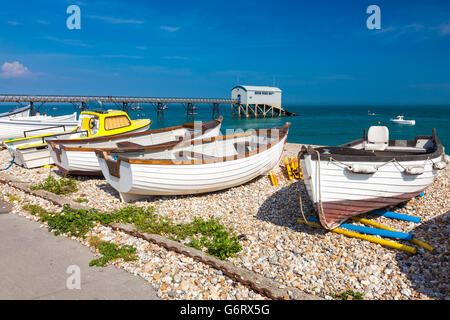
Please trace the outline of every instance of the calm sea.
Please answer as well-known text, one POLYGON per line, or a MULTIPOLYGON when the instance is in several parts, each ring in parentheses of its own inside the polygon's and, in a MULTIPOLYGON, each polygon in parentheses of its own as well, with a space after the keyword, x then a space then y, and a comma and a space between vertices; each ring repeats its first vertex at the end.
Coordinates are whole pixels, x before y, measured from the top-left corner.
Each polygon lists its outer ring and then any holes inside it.
MULTIPOLYGON (((450 106, 385 106, 381 107, 335 106, 290 106, 285 108, 300 115, 293 117, 246 119, 231 118, 230 105, 222 105, 220 110, 224 118, 222 129, 223 134, 226 129, 234 129, 267 128, 281 126, 287 121, 291 122, 288 138, 288 142, 324 145, 338 145, 362 137, 363 129, 379 123, 388 127, 391 139, 411 139, 416 135, 431 135, 432 128, 436 128, 439 137, 444 146, 450 146, 450 106), (404 115, 406 119, 416 119, 416 126, 395 125, 390 123, 389 119, 398 115, 404 115), (377 115, 368 116, 368 109, 377 115)), ((131 118, 150 118, 154 121, 150 129, 155 129, 177 125, 186 121, 185 108, 181 105, 170 105, 165 112, 165 121, 156 121, 156 112, 153 106, 143 106, 144 110, 131 110, 131 118)), ((77 110, 72 105, 47 105, 41 106, 41 113, 45 112, 56 115, 67 114, 77 110)), ((194 120, 211 121, 212 107, 205 105, 199 105, 194 120)), ((12 106, 0 105, 0 113, 10 110, 12 106)), ((111 108, 118 108, 113 106, 107 106, 111 108)))

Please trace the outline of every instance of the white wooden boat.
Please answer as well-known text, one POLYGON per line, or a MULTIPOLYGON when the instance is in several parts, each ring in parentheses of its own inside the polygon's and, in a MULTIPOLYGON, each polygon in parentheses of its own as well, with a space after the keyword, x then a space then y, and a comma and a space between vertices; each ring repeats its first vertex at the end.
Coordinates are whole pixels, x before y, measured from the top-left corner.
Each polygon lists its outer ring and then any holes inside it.
POLYGON ((410 120, 404 119, 404 116, 402 115, 400 115, 395 118, 391 118, 390 121, 390 122, 394 124, 407 125, 415 125, 415 120, 410 120))
POLYGON ((30 169, 52 164, 54 163, 50 154, 48 143, 51 139, 61 138, 73 139, 77 139, 89 136, 88 135, 88 131, 77 129, 70 131, 56 134, 46 135, 40 138, 32 138, 32 140, 37 141, 36 143, 30 143, 19 146, 15 146, 15 148, 10 148, 11 155, 14 157, 14 162, 18 165, 30 169))
POLYGON ((448 159, 443 152, 443 148, 434 130, 432 136, 416 136, 414 140, 389 140, 389 132, 387 127, 379 126, 372 126, 365 137, 340 146, 334 147, 307 148, 303 146, 299 154, 305 185, 321 224, 325 229, 334 229, 350 217, 374 210, 399 204, 410 199, 424 191, 432 182, 439 169, 445 168, 448 159))
POLYGON ((25 137, 53 133, 75 129, 78 125, 77 114, 75 111, 73 114, 54 117, 41 115, 37 116, 8 118, 6 117, 0 118, 0 141, 25 137))
POLYGON ((88 137, 112 136, 126 133, 137 132, 142 132, 148 130, 151 123, 151 119, 145 119, 131 120, 126 112, 115 110, 109 110, 104 112, 82 111, 80 115, 80 121, 81 125, 74 130, 62 131, 58 133, 41 135, 31 137, 15 139, 3 141, 3 143, 9 150, 14 158, 15 163, 26 168, 33 168, 54 163, 49 151, 48 142, 53 140, 64 139, 82 139, 88 137))
POLYGON ((4 117, 8 118, 23 117, 28 117, 30 112, 31 107, 29 104, 28 106, 17 108, 8 112, 0 113, 0 118, 4 118, 4 117))
POLYGON ((139 147, 170 142, 177 142, 194 138, 213 137, 219 134, 223 117, 219 117, 217 120, 206 122, 186 123, 179 126, 160 129, 137 133, 124 134, 115 136, 91 138, 80 140, 54 140, 50 141, 51 148, 50 153, 54 162, 63 173, 75 175, 103 175, 95 154, 94 149, 99 148, 139 147))
POLYGON ((226 189, 243 184, 267 172, 275 166, 280 160, 286 140, 290 123, 286 123, 283 127, 263 130, 252 130, 244 133, 180 142, 176 142, 142 148, 102 149, 97 149, 96 153, 104 176, 110 185, 120 193, 121 200, 127 202, 151 195, 177 195, 206 193, 226 189))

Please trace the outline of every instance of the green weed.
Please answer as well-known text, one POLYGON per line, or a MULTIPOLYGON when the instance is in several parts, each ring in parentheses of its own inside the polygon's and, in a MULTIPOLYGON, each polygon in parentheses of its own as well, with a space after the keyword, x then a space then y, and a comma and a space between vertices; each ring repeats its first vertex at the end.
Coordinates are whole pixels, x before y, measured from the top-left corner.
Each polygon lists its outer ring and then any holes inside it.
POLYGON ((363 296, 361 293, 355 292, 351 290, 348 290, 339 294, 330 293, 330 297, 331 296, 336 299, 345 300, 349 300, 347 299, 351 296, 354 300, 364 300, 363 296))
POLYGON ((63 195, 75 192, 78 190, 76 180, 70 177, 65 177, 58 180, 53 177, 54 176, 49 175, 43 182, 35 185, 31 186, 31 190, 45 190, 59 195, 63 195))

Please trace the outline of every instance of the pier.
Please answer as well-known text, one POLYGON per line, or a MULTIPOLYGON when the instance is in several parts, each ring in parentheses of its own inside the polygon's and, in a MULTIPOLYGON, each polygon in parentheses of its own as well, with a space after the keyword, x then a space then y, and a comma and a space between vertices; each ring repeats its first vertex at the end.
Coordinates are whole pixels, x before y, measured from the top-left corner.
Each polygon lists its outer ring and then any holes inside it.
POLYGON ((246 105, 238 103, 239 104, 232 104, 232 117, 240 117, 238 118, 245 117, 247 118, 252 117, 271 117, 292 116, 297 116, 297 114, 293 112, 286 110, 282 107, 273 106, 264 104, 246 104, 246 105))
POLYGON ((231 105, 232 116, 258 117, 259 116, 285 116, 296 115, 293 113, 285 110, 281 107, 271 106, 266 108, 266 106, 259 106, 253 107, 247 104, 243 104, 240 99, 230 98, 181 98, 159 97, 137 97, 115 96, 80 96, 70 95, 66 96, 60 95, 14 95, 2 94, 0 97, 0 103, 17 103, 22 106, 29 104, 31 108, 31 115, 36 114, 43 105, 47 103, 70 103, 83 110, 87 107, 90 102, 96 102, 113 104, 128 113, 130 108, 134 104, 148 104, 154 107, 157 114, 157 120, 164 120, 165 112, 168 108, 167 104, 180 104, 184 106, 186 119, 193 121, 198 110, 196 105, 201 104, 210 105, 211 114, 213 119, 217 118, 221 114, 220 109, 220 105, 228 104, 231 105))

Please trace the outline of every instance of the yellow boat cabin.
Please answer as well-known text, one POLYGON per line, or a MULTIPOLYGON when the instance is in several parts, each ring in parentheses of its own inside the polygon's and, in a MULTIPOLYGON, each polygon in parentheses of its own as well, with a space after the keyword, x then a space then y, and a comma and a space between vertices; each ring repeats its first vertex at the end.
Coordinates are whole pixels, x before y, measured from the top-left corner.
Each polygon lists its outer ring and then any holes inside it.
POLYGON ((135 131, 145 131, 150 127, 151 121, 150 119, 145 119, 131 120, 126 112, 117 110, 109 110, 104 113, 89 111, 83 111, 80 115, 81 130, 87 131, 89 137, 104 136, 109 136, 118 134, 129 133, 135 131), (141 130, 146 127, 148 127, 144 130, 141 130))

